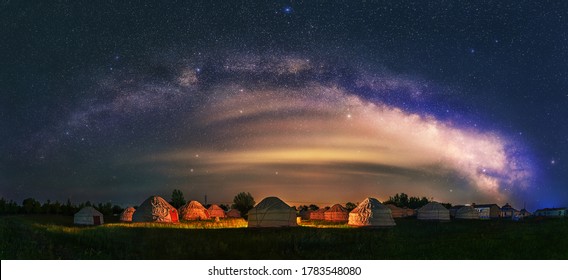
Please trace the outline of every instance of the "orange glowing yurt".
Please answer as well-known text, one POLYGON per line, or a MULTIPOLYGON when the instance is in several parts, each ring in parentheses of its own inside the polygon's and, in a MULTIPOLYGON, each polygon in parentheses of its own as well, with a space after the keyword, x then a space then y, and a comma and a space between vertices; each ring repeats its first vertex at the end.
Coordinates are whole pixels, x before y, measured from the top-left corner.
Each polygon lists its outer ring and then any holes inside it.
POLYGON ((120 221, 125 222, 132 222, 132 219, 134 212, 137 210, 133 207, 128 207, 121 213, 120 217, 120 221))
POLYGON ((309 214, 310 220, 324 220, 325 218, 325 213, 326 209, 324 208, 320 208, 319 210, 313 211, 309 214))
POLYGON ((335 204, 330 208, 326 211, 324 213, 324 220, 334 222, 347 222, 349 219, 349 211, 345 208, 339 204, 335 204))
POLYGON ((207 210, 211 218, 225 218, 226 216, 225 211, 219 206, 215 204, 212 204, 207 210))
POLYGON ((180 214, 180 218, 184 220, 205 220, 210 219, 210 216, 207 210, 202 204, 197 201, 190 201, 179 209, 180 214))
POLYGON ((176 209, 165 200, 159 196, 151 196, 142 203, 135 211, 132 216, 132 222, 155 222, 174 223, 179 222, 179 218, 177 209, 176 209))

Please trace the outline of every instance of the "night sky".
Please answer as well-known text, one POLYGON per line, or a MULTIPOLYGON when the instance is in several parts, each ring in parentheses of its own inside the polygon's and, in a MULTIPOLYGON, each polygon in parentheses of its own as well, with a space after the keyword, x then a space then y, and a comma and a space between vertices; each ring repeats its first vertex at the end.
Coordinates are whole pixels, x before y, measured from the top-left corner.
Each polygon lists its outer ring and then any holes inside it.
POLYGON ((157 194, 169 199, 173 189, 183 190, 186 199, 228 204, 237 192, 250 191, 258 202, 265 196, 278 196, 292 205, 315 203, 322 206, 374 197, 382 201, 399 192, 451 203, 510 203, 517 208, 568 207, 568 2, 555 1, 343 1, 179 1, 167 4, 111 1, 0 1, 0 196, 20 202, 25 198, 80 202, 111 202, 121 205, 138 205, 150 195, 157 194))

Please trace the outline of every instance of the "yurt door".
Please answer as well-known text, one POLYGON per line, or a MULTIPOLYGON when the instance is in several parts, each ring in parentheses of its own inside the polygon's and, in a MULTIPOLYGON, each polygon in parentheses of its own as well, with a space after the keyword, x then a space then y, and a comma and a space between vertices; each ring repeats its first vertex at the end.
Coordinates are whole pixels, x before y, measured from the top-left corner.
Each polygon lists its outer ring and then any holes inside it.
POLYGON ((98 216, 93 216, 94 225, 99 225, 101 224, 100 219, 100 217, 98 216))
POLYGON ((179 220, 177 211, 173 210, 170 211, 171 221, 174 222, 178 222, 179 220))

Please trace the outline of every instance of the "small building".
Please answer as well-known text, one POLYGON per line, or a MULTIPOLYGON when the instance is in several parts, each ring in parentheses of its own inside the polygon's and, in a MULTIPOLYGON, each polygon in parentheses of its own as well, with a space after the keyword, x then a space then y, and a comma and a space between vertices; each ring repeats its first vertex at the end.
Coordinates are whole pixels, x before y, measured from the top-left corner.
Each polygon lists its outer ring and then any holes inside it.
POLYGON ((531 213, 527 210, 524 208, 520 210, 518 214, 520 218, 525 218, 533 215, 531 214, 533 213, 531 213))
POLYGON ((471 206, 475 208, 479 213, 479 218, 484 220, 491 219, 496 219, 500 217, 501 210, 497 204, 472 204, 471 206))
POLYGON ((568 216, 567 213, 567 209, 568 208, 565 207, 561 208, 549 208, 539 209, 534 212, 534 216, 541 217, 564 217, 568 216))
POLYGON ((501 218, 513 218, 515 215, 515 213, 519 212, 519 211, 515 209, 508 203, 507 203, 502 207, 501 208, 501 212, 500 214, 501 218))
POLYGON ((104 223, 103 214, 94 208, 90 206, 88 206, 83 208, 78 212, 74 215, 74 224, 83 225, 100 225, 104 223))

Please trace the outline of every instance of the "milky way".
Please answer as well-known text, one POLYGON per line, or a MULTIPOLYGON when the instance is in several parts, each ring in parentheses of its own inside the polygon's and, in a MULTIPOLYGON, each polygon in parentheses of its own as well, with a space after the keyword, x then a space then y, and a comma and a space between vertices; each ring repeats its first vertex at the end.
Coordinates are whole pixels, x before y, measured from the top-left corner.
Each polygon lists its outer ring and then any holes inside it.
MULTIPOLYGON (((316 202, 330 204, 335 202, 352 201, 370 195, 385 199, 399 191, 449 201, 509 201, 512 193, 529 187, 532 172, 526 159, 515 155, 516 143, 495 131, 461 127, 439 119, 427 112, 410 112, 381 100, 395 94, 409 99, 437 94, 426 90, 422 81, 386 73, 374 73, 352 66, 292 55, 246 55, 237 54, 198 64, 192 56, 177 63, 163 63, 146 71, 114 73, 99 79, 87 90, 96 94, 79 106, 52 132, 41 133, 38 138, 53 140, 34 144, 45 159, 49 154, 68 153, 69 145, 77 149, 93 150, 92 159, 110 167, 107 182, 81 182, 85 190, 98 189, 102 183, 113 192, 137 192, 134 197, 142 197, 154 193, 166 193, 172 188, 179 188, 194 197, 208 196, 221 202, 227 202, 239 191, 249 191, 260 196, 277 195, 298 203, 316 202), (121 178, 126 171, 136 173, 140 178, 121 178), (349 80, 339 77, 350 72, 349 80), (126 155, 136 150, 134 157, 126 155)), ((81 176, 89 176, 89 171, 81 170, 81 176)))
POLYGON ((122 205, 137 205, 149 195, 157 194, 169 198, 173 189, 182 189, 187 199, 202 200, 207 194, 209 202, 229 203, 237 192, 250 191, 258 200, 273 194, 292 204, 316 203, 322 205, 359 201, 368 195, 383 200, 399 192, 451 203, 511 203, 518 208, 554 207, 567 202, 565 166, 568 144, 565 108, 568 104, 565 61, 568 53, 562 43, 568 29, 557 4, 482 5, 478 4, 439 7, 423 3, 365 3, 349 6, 268 2, 252 7, 235 3, 194 2, 160 7, 110 3, 103 9, 87 2, 78 5, 63 3, 53 6, 7 3, 3 8, 2 33, 10 44, 1 44, 1 62, 0 131, 4 136, 0 143, 0 196, 19 201, 27 197, 65 201, 112 201, 122 205), (61 19, 46 23, 45 18, 61 19))

